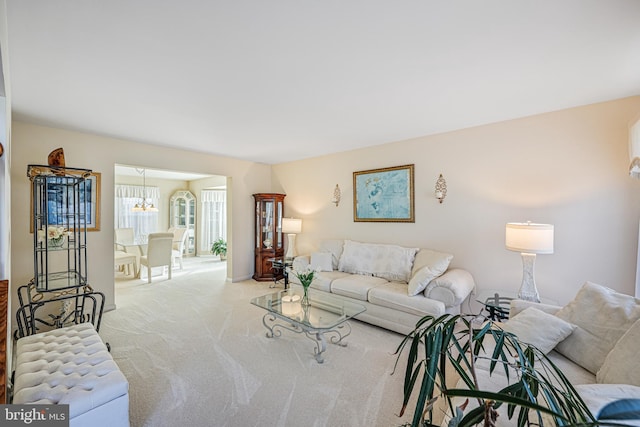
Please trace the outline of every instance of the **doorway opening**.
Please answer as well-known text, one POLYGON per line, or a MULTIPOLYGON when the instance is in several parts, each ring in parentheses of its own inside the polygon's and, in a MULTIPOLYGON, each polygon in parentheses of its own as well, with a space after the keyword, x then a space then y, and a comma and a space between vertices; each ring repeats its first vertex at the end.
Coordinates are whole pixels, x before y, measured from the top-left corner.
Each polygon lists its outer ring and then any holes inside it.
MULTIPOLYGON (((227 177, 218 175, 209 175, 179 171, 154 169, 142 166, 116 164, 114 171, 114 249, 137 255, 137 267, 141 266, 138 258, 144 254, 149 233, 172 231, 182 228, 186 229, 183 247, 173 249, 180 251, 183 270, 187 270, 192 267, 202 268, 211 262, 218 270, 225 261, 218 255, 212 254, 211 249, 214 242, 220 239, 227 240, 227 177), (132 236, 128 247, 117 241, 117 236, 123 234, 132 236)), ((146 284, 146 273, 135 275, 130 268, 117 267, 113 270, 116 283, 124 281, 146 284)), ((181 273, 176 260, 172 269, 174 276, 181 273)))

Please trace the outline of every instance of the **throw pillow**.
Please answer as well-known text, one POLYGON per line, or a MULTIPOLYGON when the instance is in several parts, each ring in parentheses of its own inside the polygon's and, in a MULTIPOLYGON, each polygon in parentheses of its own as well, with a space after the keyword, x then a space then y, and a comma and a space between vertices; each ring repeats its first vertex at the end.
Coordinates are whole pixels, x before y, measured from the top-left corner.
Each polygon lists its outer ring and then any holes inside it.
POLYGON ((606 357, 602 366, 596 376, 597 383, 614 384, 628 384, 640 386, 640 370, 637 369, 638 352, 640 351, 640 320, 637 320, 631 327, 619 340, 606 357))
POLYGON ((319 271, 333 271, 332 260, 332 254, 328 252, 316 252, 311 254, 311 269, 319 271))
POLYGON ((407 248, 395 245, 386 244, 363 243, 346 240, 344 246, 342 255, 339 264, 339 271, 353 274, 370 275, 390 280, 408 282, 411 276, 411 270, 417 250, 417 248, 407 248))
POLYGON ((607 355, 622 336, 640 317, 640 300, 594 283, 586 282, 571 302, 557 312, 556 316, 570 323, 577 325, 576 330, 556 347, 557 351, 594 374, 596 374, 604 362, 607 355))
POLYGON ((515 335, 522 342, 536 347, 545 354, 549 352, 559 343, 572 334, 576 326, 569 323, 553 315, 537 309, 533 307, 529 307, 518 314, 501 325, 502 329, 515 335))
POLYGON ((328 252, 332 254, 332 270, 338 270, 339 261, 343 251, 344 240, 340 239, 328 239, 320 242, 318 252, 328 252))
POLYGON ((452 254, 437 251, 429 249, 421 249, 416 253, 411 275, 413 276, 426 266, 428 266, 435 270, 439 269, 443 269, 443 274, 448 267, 453 258, 452 254))
POLYGON ((409 282, 408 291, 408 296, 414 296, 423 291, 432 280, 442 275, 447 269, 453 257, 453 255, 422 248, 416 255, 414 262, 413 272, 412 277, 409 282), (415 268, 418 264, 418 269, 415 268))

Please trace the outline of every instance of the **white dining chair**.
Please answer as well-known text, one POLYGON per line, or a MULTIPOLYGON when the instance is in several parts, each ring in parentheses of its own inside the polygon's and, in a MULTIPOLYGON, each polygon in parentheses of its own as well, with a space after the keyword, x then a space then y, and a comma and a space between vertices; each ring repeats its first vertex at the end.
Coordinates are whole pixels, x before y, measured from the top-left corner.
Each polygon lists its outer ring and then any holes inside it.
POLYGON ((187 228, 170 228, 169 231, 173 233, 172 258, 174 265, 176 261, 177 261, 181 270, 183 269, 183 257, 187 236, 188 238, 187 228))
POLYGON ((138 277, 138 259, 137 255, 123 251, 117 250, 113 252, 114 254, 115 267, 122 268, 125 274, 129 275, 129 268, 132 267, 133 271, 134 277, 138 277))
POLYGON ((134 228, 116 228, 114 231, 115 249, 117 250, 126 251, 126 246, 134 244, 134 228))
POLYGON ((173 233, 151 233, 148 237, 147 251, 146 255, 140 257, 141 266, 146 266, 148 283, 151 283, 151 267, 168 266, 168 275, 169 281, 172 277, 172 255, 173 233))

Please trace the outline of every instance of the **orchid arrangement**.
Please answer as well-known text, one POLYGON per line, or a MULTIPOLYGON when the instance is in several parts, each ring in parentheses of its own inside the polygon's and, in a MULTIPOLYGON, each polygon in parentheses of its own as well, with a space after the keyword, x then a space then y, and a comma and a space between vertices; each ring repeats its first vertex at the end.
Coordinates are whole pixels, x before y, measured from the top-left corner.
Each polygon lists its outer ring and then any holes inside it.
POLYGON ((297 270, 293 270, 293 274, 298 278, 301 284, 305 289, 309 287, 313 280, 315 275, 319 271, 314 269, 310 265, 306 265, 308 266, 302 271, 297 270))

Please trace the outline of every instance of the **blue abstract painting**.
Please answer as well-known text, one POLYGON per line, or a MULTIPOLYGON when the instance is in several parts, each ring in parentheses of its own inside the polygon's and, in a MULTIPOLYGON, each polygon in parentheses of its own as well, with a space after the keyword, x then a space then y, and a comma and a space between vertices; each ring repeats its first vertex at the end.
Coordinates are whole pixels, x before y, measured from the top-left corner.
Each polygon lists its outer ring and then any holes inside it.
POLYGON ((354 221, 389 222, 414 222, 414 181, 413 176, 414 164, 396 167, 354 172, 354 221))

